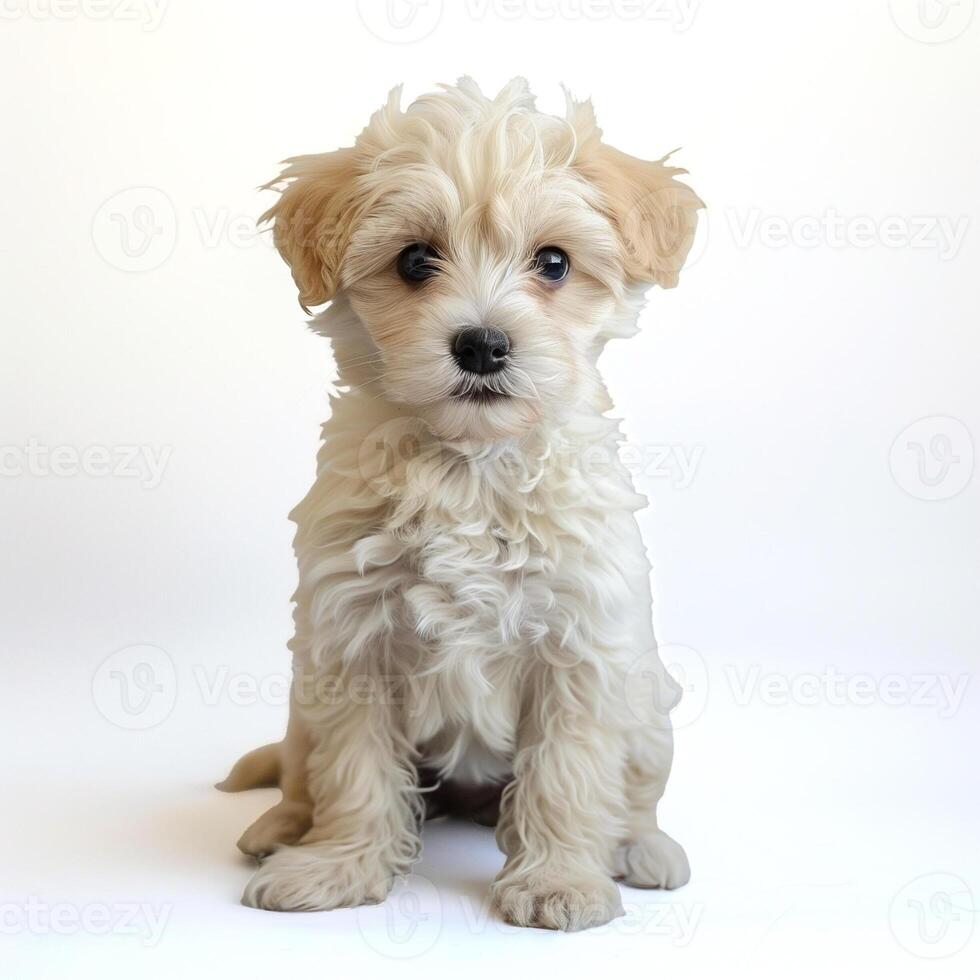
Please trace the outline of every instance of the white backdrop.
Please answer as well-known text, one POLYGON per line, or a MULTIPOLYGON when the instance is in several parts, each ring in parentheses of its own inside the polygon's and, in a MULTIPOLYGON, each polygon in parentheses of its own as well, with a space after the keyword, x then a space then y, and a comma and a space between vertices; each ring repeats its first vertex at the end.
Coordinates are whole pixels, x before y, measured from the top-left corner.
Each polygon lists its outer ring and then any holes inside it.
POLYGON ((5 93, 0 161, 0 453, 3 775, 0 959, 6 976, 184 976, 444 969, 489 976, 512 964, 555 971, 654 970, 680 977, 731 974, 967 976, 980 963, 977 787, 980 491, 973 460, 979 425, 980 30, 972 0, 833 0, 819 5, 709 0, 372 0, 329 3, 161 0, 1 0, 0 75, 5 93), (527 74, 543 108, 561 109, 560 81, 594 100, 609 143, 646 158, 674 149, 709 210, 680 288, 652 294, 640 337, 611 345, 602 362, 630 441, 624 450, 652 504, 641 519, 653 560, 656 628, 688 696, 677 712, 678 752, 663 822, 689 849, 694 880, 675 894, 623 891, 632 915, 590 935, 564 936, 511 930, 488 919, 481 904, 500 859, 488 831, 446 824, 428 827, 420 872, 382 909, 284 917, 236 905, 250 868, 233 848, 238 832, 275 797, 266 792, 226 798, 209 788, 239 752, 281 733, 294 569, 286 513, 306 490, 333 370, 325 343, 306 332, 287 270, 254 226, 269 197, 256 191, 284 156, 348 145, 393 84, 405 81, 407 98, 468 72, 491 92, 514 74, 527 74))

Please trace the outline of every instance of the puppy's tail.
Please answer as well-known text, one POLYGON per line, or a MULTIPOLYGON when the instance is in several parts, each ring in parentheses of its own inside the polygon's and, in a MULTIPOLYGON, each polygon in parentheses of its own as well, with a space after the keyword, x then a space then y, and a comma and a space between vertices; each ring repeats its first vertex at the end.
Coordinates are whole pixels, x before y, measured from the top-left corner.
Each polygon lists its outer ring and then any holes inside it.
POLYGON ((256 749, 246 754, 235 763, 227 777, 222 781, 214 785, 216 789, 226 792, 238 792, 254 788, 278 786, 280 775, 280 743, 272 743, 256 749))

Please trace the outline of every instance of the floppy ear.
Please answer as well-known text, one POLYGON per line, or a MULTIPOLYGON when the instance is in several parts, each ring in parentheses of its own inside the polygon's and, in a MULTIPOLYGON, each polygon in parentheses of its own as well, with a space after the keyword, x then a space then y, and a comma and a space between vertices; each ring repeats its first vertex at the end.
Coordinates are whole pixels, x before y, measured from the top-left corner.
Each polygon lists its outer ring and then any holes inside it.
POLYGON ((602 209, 619 234, 627 276, 639 282, 655 283, 666 288, 677 286, 679 272, 692 245, 697 223, 697 211, 705 205, 689 186, 675 179, 675 175, 686 174, 685 170, 665 165, 670 154, 659 160, 645 161, 621 152, 601 142, 601 134, 590 102, 575 102, 568 97, 568 120, 577 133, 578 151, 575 166, 599 191, 602 209))
POLYGON ((592 163, 594 179, 599 188, 611 219, 623 242, 626 271, 631 278, 643 282, 653 282, 665 288, 677 286, 679 273, 693 242, 697 224, 697 210, 705 206, 691 188, 673 177, 688 171, 664 165, 667 157, 654 161, 645 161, 628 155, 606 145, 600 145, 592 163))
POLYGON ((281 197, 260 219, 260 223, 272 221, 275 246, 289 266, 298 289, 300 305, 309 313, 308 307, 325 303, 333 297, 339 287, 340 265, 354 223, 356 166, 356 151, 351 147, 328 153, 300 156, 285 160, 286 170, 262 189, 279 189, 281 197))

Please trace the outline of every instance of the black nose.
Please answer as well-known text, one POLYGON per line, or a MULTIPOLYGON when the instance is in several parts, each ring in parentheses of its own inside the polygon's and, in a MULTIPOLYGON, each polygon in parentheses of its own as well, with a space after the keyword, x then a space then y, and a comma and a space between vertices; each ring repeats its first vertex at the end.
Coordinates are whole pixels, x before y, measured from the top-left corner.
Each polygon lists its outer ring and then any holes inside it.
POLYGON ((501 370, 505 367, 510 348, 510 341, 506 334, 493 328, 468 327, 463 329, 454 336, 452 350, 459 367, 465 371, 477 374, 488 374, 501 370))

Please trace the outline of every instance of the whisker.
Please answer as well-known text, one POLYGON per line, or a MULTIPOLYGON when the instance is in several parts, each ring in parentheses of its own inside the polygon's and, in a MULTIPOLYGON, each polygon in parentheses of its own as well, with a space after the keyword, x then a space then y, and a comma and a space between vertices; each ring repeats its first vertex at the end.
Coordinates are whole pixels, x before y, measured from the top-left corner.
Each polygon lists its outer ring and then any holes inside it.
POLYGON ((341 360, 342 365, 346 367, 358 367, 377 362, 383 362, 383 356, 381 352, 374 353, 354 358, 341 360))

